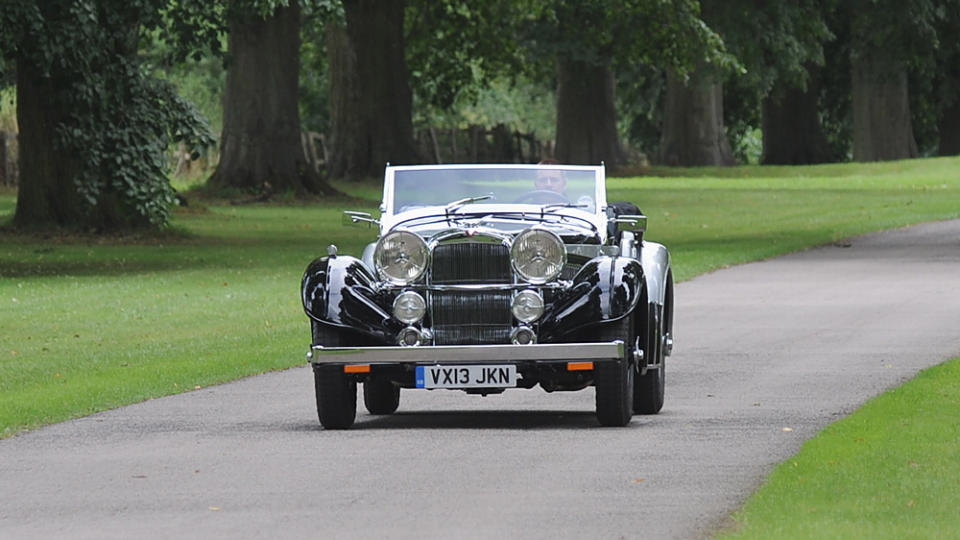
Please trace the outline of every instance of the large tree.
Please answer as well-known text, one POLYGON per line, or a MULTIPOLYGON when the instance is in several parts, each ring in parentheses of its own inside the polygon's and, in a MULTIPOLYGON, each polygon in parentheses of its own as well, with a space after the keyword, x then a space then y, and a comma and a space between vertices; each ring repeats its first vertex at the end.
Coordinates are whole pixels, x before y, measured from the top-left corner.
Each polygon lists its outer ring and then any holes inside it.
POLYGON ((937 50, 933 80, 934 100, 936 104, 935 112, 939 142, 938 154, 942 156, 953 155, 960 155, 960 40, 956 39, 960 32, 960 0, 943 0, 941 4, 942 9, 937 12, 939 16, 936 24, 939 46, 937 50))
MULTIPOLYGON (((660 163, 676 166, 734 165, 735 159, 724 126, 723 90, 722 83, 726 71, 700 60, 689 74, 667 68, 667 81, 663 103, 662 128, 658 159, 660 163)), ((720 9, 717 0, 700 2, 704 20, 709 24, 715 25, 716 14, 720 9)))
POLYGON ((165 149, 172 140, 207 143, 213 139, 200 116, 167 85, 145 76, 136 53, 144 33, 160 25, 159 2, 147 0, 37 0, 7 1, 0 13, 0 54, 16 60, 18 95, 17 111, 20 134, 20 183, 14 225, 23 228, 56 228, 100 231, 164 226, 174 197, 166 176, 165 149))
POLYGON ((220 161, 208 184, 216 190, 233 189, 269 196, 275 193, 316 194, 336 193, 307 161, 302 144, 298 102, 298 91, 301 7, 296 0, 287 3, 259 2, 259 6, 237 6, 227 11, 229 32, 227 81, 224 96, 224 119, 220 161))
POLYGON ((728 45, 743 62, 747 72, 739 86, 759 99, 763 143, 762 164, 803 164, 835 161, 838 157, 829 144, 820 119, 821 66, 825 63, 824 44, 835 38, 828 28, 827 19, 834 0, 775 0, 756 5, 739 1, 724 4, 724 23, 718 26, 729 30, 728 45), (729 8, 737 2, 742 9, 752 5, 754 10, 749 18, 729 8))
POLYGON ((808 68, 808 76, 806 81, 800 84, 787 80, 779 80, 767 95, 763 98, 761 111, 763 146, 761 163, 793 165, 832 162, 840 159, 830 144, 820 119, 821 67, 811 64, 808 68))
POLYGON ((723 53, 722 40, 700 20, 698 4, 694 1, 640 2, 629 0, 603 1, 548 0, 542 3, 537 18, 535 41, 542 57, 555 59, 557 90, 557 160, 573 163, 605 163, 615 166, 624 162, 625 156, 620 143, 617 125, 615 72, 619 69, 628 69, 641 63, 672 68, 683 76, 701 59, 727 65, 731 58, 723 53))
POLYGON ((761 101, 763 101, 765 158, 772 162, 795 161, 799 156, 781 155, 781 151, 803 143, 802 137, 817 137, 816 117, 811 121, 793 100, 803 97, 809 77, 806 65, 823 63, 821 43, 830 36, 816 0, 775 0, 759 3, 752 0, 711 0, 701 2, 704 20, 721 35, 727 48, 740 62, 741 70, 722 70, 704 63, 687 79, 669 75, 665 99, 660 157, 663 162, 678 165, 729 165, 735 161, 728 137, 738 138, 760 123, 761 101))
POLYGON ((612 66, 617 29, 615 12, 619 6, 604 5, 600 2, 573 2, 557 1, 553 7, 556 24, 556 35, 560 39, 555 57, 557 90, 556 158, 563 163, 594 164, 604 162, 612 167, 625 162, 625 154, 620 142, 617 127, 614 72, 612 66), (609 32, 582 32, 583 27, 611 29, 609 32))
POLYGON ((353 178, 381 175, 386 162, 397 164, 418 161, 413 138, 412 115, 412 97, 405 55, 404 20, 406 2, 402 0, 386 2, 375 0, 343 0, 346 28, 331 28, 328 33, 328 53, 330 58, 332 153, 328 167, 331 176, 353 178))
POLYGON ((329 166, 330 175, 354 178, 381 174, 385 163, 402 163, 419 160, 413 141, 413 102, 428 119, 431 112, 448 110, 457 99, 467 99, 498 76, 520 68, 515 29, 524 13, 525 4, 516 2, 473 2, 469 0, 413 0, 409 2, 381 2, 366 0, 343 0, 344 15, 342 24, 327 25, 327 43, 330 71, 330 93, 333 152, 329 166))
POLYGON ((666 165, 681 166, 734 165, 735 159, 723 125, 723 86, 717 81, 722 77, 709 67, 701 66, 685 80, 672 71, 668 72, 663 114, 663 129, 659 152, 659 162, 666 165))
POLYGON ((937 9, 932 0, 917 0, 908 4, 892 0, 860 0, 846 5, 850 12, 851 36, 851 70, 853 117, 853 159, 857 161, 872 161, 910 158, 919 155, 914 136, 909 103, 908 74, 909 69, 930 70, 937 39, 934 25, 937 9))

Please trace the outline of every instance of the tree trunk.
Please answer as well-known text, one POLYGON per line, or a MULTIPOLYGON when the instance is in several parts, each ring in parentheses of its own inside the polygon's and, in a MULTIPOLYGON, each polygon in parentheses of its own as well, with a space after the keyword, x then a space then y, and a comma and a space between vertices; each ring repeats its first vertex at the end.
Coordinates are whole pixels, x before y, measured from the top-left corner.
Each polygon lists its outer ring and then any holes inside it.
POLYGON ((356 55, 345 26, 328 22, 325 33, 329 70, 328 74, 329 88, 330 126, 330 154, 327 163, 328 174, 332 177, 344 177, 348 168, 348 155, 346 143, 359 138, 359 125, 356 118, 360 111, 357 92, 357 80, 356 55))
POLYGON ((894 61, 874 51, 866 51, 852 59, 853 145, 853 159, 860 162, 904 159, 917 157, 918 152, 912 129, 908 95, 907 73, 903 63, 894 61))
POLYGON ((332 153, 329 169, 331 177, 359 178, 382 175, 385 163, 398 164, 418 162, 418 157, 413 137, 412 118, 412 97, 405 60, 405 48, 403 32, 405 1, 343 0, 347 22, 346 37, 333 28, 327 35, 331 66, 331 120, 333 128, 332 153))
POLYGON ((279 8, 267 20, 254 16, 230 21, 228 44, 231 60, 228 70, 224 98, 224 116, 220 163, 208 183, 215 188, 232 188, 269 195, 280 192, 330 194, 337 193, 325 183, 307 161, 302 145, 298 103, 300 8, 296 1, 289 6, 279 8))
POLYGON ((938 120, 939 140, 939 156, 945 156, 960 155, 960 99, 954 99, 953 103, 942 111, 938 120))
POLYGON ((66 85, 65 81, 59 81, 55 73, 47 78, 29 62, 19 59, 17 63, 17 120, 19 127, 19 158, 20 180, 14 223, 14 227, 27 229, 42 228, 84 228, 87 221, 89 205, 81 200, 74 182, 78 173, 76 161, 57 147, 57 128, 64 122, 66 114, 58 108, 57 92, 66 85))
POLYGON ((595 165, 603 162, 608 166, 616 166, 625 162, 625 155, 619 142, 616 119, 614 75, 608 61, 598 65, 570 58, 559 58, 557 62, 557 75, 558 79, 557 98, 556 159, 562 163, 595 165))
POLYGON ((700 72, 693 73, 687 85, 670 71, 667 76, 667 86, 663 114, 663 123, 659 162, 672 166, 727 166, 735 164, 733 153, 725 132, 723 122, 723 102, 722 85, 712 81, 710 77, 700 72))
POLYGON ((777 86, 763 101, 762 112, 763 153, 760 163, 769 164, 794 165, 833 162, 838 160, 832 151, 820 123, 818 101, 820 88, 819 67, 809 67, 809 79, 805 88, 777 86))

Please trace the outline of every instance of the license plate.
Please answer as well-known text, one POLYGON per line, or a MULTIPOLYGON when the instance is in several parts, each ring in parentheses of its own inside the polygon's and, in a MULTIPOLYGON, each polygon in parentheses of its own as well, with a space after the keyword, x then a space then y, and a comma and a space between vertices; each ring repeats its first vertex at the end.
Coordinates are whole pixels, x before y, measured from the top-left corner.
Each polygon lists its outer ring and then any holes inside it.
POLYGON ((432 365, 430 366, 416 366, 416 388, 492 388, 515 387, 517 383, 516 365, 460 365, 454 366, 432 365))

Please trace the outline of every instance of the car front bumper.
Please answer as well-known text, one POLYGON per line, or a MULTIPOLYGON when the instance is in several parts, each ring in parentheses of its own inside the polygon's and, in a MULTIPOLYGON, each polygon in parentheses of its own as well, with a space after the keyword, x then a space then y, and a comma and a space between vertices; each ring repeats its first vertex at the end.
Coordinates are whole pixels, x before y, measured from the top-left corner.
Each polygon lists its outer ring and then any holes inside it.
POLYGON ((367 364, 430 364, 434 363, 453 364, 501 364, 505 362, 527 362, 614 361, 624 357, 624 343, 618 339, 612 342, 514 345, 472 345, 353 347, 324 347, 320 345, 312 346, 307 355, 308 362, 315 365, 334 364, 348 365, 367 364))

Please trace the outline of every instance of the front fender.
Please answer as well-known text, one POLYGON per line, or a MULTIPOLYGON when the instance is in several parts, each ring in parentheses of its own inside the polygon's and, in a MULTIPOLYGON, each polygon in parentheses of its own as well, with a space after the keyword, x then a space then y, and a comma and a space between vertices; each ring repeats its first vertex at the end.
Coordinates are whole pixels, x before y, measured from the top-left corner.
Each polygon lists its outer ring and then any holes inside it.
POLYGON ((540 328, 540 334, 545 341, 569 339, 569 335, 609 321, 618 319, 632 312, 636 307, 643 293, 644 281, 644 273, 641 265, 637 260, 626 257, 599 256, 587 262, 573 279, 572 286, 558 295, 544 314, 540 328))
POLYGON ((668 291, 672 286, 671 258, 667 249, 664 245, 651 242, 643 242, 641 252, 641 262, 643 269, 645 282, 648 293, 649 302, 660 306, 664 305, 668 291))
POLYGON ((316 259, 308 265, 301 283, 302 300, 305 312, 314 321, 358 331, 374 337, 383 342, 390 342, 401 328, 399 324, 383 306, 389 305, 389 299, 375 289, 376 280, 363 262, 355 257, 338 255, 316 259))

